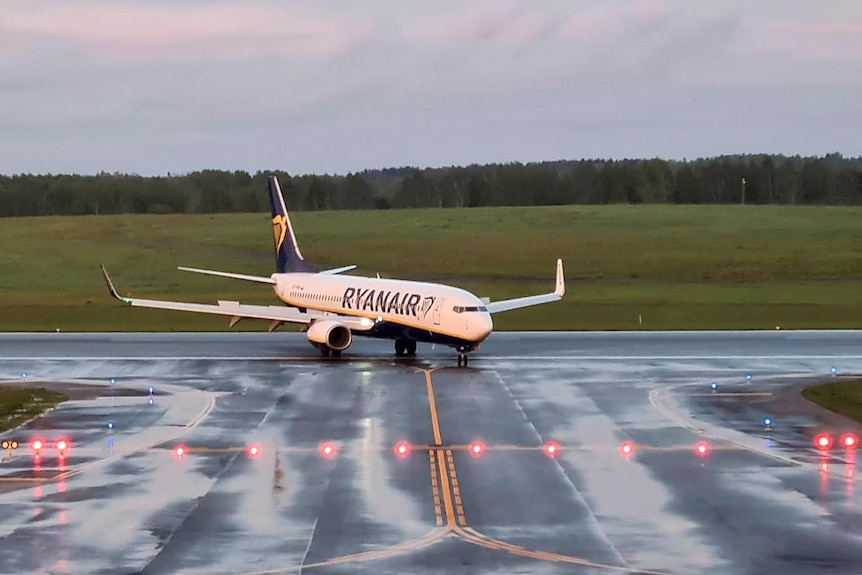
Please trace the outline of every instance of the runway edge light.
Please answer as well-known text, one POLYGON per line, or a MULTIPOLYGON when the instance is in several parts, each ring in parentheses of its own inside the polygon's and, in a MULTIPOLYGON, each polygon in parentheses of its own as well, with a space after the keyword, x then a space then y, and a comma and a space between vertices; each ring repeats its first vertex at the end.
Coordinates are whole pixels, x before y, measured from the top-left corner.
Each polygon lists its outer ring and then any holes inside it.
POLYGON ((258 457, 261 453, 261 447, 257 444, 250 444, 247 449, 247 455, 253 459, 258 457))
POLYGON ((704 457, 709 454, 710 450, 711 450, 710 446, 708 442, 704 440, 698 442, 695 446, 695 451, 698 456, 704 457))

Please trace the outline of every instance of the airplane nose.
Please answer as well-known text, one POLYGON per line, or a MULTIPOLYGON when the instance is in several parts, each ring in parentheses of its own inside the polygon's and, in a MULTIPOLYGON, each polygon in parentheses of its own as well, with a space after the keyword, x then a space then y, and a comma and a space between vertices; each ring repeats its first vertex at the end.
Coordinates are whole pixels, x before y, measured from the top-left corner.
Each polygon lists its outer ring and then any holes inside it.
POLYGON ((473 324, 471 328, 472 335, 477 338, 478 341, 484 340, 493 331, 493 322, 490 314, 484 313, 474 318, 473 324))

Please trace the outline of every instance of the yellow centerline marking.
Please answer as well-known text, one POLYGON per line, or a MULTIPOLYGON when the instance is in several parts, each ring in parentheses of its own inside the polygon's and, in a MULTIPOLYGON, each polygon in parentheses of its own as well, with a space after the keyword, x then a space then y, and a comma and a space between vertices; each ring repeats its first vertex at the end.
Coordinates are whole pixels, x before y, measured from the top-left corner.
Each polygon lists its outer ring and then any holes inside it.
POLYGON ((449 476, 443 466, 442 459, 442 450, 438 450, 437 462, 442 485, 442 493, 444 502, 444 506, 446 514, 447 525, 454 525, 455 521, 455 515, 449 483, 449 476))
POLYGON ((435 444, 437 446, 442 445, 442 441, 438 418, 436 405, 431 378, 431 373, 429 369, 425 371, 426 386, 431 416, 431 420, 435 444))

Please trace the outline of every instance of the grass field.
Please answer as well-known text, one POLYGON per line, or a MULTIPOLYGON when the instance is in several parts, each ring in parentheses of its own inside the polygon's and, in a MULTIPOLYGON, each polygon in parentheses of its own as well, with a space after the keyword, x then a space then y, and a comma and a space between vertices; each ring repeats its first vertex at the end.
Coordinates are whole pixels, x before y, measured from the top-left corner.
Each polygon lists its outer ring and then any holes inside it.
POLYGON ((862 423, 862 379, 826 383, 806 388, 802 393, 805 398, 825 408, 858 421, 862 423))
MULTIPOLYGON (((568 294, 563 302, 494 316, 497 329, 687 329, 862 328, 862 209, 831 207, 720 206, 565 206, 559 207, 297 213, 292 218, 305 257, 322 268, 357 263, 357 273, 452 283, 495 299, 552 291, 554 259, 565 258, 568 294)), ((203 302, 230 299, 253 303, 277 303, 266 286, 179 272, 177 264, 268 276, 273 270, 271 227, 267 214, 177 216, 141 215, 0 219, 0 331, 167 331, 226 330, 226 318, 128 308, 107 297, 98 266, 104 263, 122 294, 203 302)), ((236 329, 266 329, 264 323, 242 322, 236 329)))
POLYGON ((64 395, 44 389, 18 388, 11 388, 3 386, 0 390, 0 433, 12 429, 37 416, 67 399, 64 395))

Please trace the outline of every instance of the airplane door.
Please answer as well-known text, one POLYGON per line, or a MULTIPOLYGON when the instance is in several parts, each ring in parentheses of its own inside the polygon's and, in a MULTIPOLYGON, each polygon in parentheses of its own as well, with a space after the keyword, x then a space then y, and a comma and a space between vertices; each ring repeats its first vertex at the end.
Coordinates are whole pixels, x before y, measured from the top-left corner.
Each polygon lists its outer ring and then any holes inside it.
POLYGON ((432 315, 434 325, 440 325, 441 317, 441 311, 442 305, 444 301, 444 298, 438 298, 435 302, 432 315))

